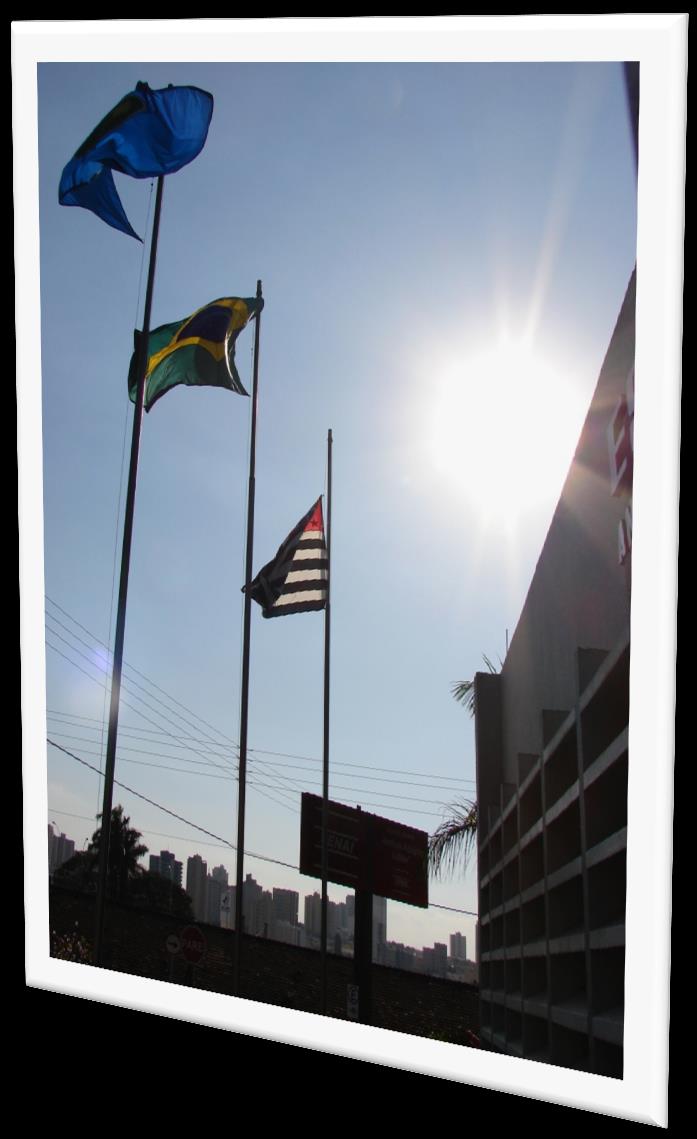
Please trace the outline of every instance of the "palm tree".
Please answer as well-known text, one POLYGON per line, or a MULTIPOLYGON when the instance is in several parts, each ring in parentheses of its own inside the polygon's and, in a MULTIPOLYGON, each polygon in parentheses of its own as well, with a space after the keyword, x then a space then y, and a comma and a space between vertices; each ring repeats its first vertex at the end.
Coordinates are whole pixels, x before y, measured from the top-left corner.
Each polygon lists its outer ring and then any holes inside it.
MULTIPOLYGON (((475 800, 459 800, 449 805, 447 816, 428 840, 428 862, 430 873, 435 877, 452 874, 459 863, 465 869, 476 846, 478 815, 478 806, 475 800)), ((450 689, 455 700, 465 705, 473 718, 476 712, 474 680, 455 682, 450 689)), ((493 674, 499 671, 484 653, 483 660, 489 672, 493 674)))
MULTIPOLYGON (((468 680, 454 683, 451 688, 451 692, 455 700, 464 704, 467 708, 471 716, 474 717, 476 709, 475 702, 475 697, 474 680, 468 680)), ((487 656, 483 653, 483 660, 489 672, 494 674, 499 671, 487 656)), ((502 668, 502 661, 500 665, 502 668)))
POLYGON ((465 869, 476 844, 477 824, 477 802, 469 800, 456 801, 448 807, 449 815, 428 838, 428 859, 430 872, 435 877, 451 874, 460 862, 465 869))
MULTIPOLYGON (((125 816, 123 807, 119 805, 112 809, 109 842, 109 865, 108 874, 112 896, 122 896, 127 892, 129 880, 140 876, 144 872, 138 861, 149 849, 140 842, 142 834, 130 826, 130 817, 125 816)), ((102 827, 94 832, 87 853, 95 866, 98 862, 99 853, 102 837, 102 827)))

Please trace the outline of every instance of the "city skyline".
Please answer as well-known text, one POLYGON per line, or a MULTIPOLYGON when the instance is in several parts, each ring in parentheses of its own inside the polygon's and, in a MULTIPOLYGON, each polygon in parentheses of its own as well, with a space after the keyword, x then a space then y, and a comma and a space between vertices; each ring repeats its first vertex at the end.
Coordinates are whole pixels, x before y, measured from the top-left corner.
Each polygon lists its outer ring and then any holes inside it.
MULTIPOLYGON (((209 870, 206 861, 198 852, 187 859, 186 876, 183 876, 183 864, 172 851, 162 850, 157 855, 147 850, 140 863, 142 871, 160 876, 179 885, 191 900, 194 919, 201 924, 210 924, 234 930, 234 897, 237 888, 230 880, 230 871, 222 864, 209 870), (212 883, 215 888, 216 904, 212 906, 208 891, 212 883), (223 907, 229 914, 228 923, 220 920, 223 907), (223 904, 223 894, 229 895, 223 904), (143 863, 147 857, 148 867, 143 863)), ((304 894, 297 890, 289 890, 272 885, 269 889, 248 872, 244 881, 273 901, 273 908, 285 917, 294 897, 295 919, 287 923, 304 928, 311 940, 301 942, 319 950, 321 895, 316 888, 304 894), (301 899, 305 921, 299 921, 301 899), (311 908, 311 918, 308 924, 307 910, 311 908)), ((375 896, 374 903, 373 950, 375 960, 379 961, 376 945, 395 945, 420 955, 442 943, 434 941, 433 946, 414 946, 395 941, 387 935, 386 900, 375 896)), ((345 936, 351 933, 350 944, 352 939, 354 892, 349 892, 340 900, 329 900, 328 943, 331 951, 339 910, 348 911, 339 927, 345 936)), ((65 833, 56 834, 49 823, 49 871, 53 872, 75 854, 83 853, 65 833)), ((453 931, 448 935, 446 958, 453 960, 462 960, 471 965, 476 963, 474 958, 464 958, 460 948, 468 943, 466 938, 460 931, 453 931)), ((250 932, 260 936, 260 929, 254 928, 250 932)), ((402 958, 402 967, 408 967, 402 958)), ((389 963, 395 965, 396 961, 391 959, 389 963)))

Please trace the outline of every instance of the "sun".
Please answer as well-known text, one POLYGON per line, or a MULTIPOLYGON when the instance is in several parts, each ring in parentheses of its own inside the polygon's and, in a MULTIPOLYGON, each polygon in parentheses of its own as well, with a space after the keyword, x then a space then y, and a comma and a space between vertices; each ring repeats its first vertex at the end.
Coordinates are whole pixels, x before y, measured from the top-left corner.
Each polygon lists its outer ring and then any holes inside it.
POLYGON ((464 496, 482 523, 488 522, 515 529, 529 513, 556 504, 581 430, 584 403, 578 383, 522 342, 502 341, 493 348, 479 352, 441 376, 434 401, 429 442, 430 458, 436 470, 453 492, 464 496))

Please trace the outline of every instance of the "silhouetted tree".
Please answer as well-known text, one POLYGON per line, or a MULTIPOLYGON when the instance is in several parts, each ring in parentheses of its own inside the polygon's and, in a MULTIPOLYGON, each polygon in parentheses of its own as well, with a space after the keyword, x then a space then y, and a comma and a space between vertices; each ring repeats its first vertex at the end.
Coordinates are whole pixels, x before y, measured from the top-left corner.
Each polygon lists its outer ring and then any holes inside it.
MULTIPOLYGON (((430 873, 435 877, 452 874, 459 863, 465 869, 476 846, 478 815, 478 806, 475 800, 459 800, 448 806, 448 815, 428 840, 428 860, 430 873)), ((475 684, 473 679, 454 683, 451 689, 454 699, 464 705, 472 717, 476 715, 475 684)), ((487 656, 483 653, 483 660, 489 672, 494 674, 499 671, 487 656)))
MULTIPOLYGON (((129 880, 137 878, 145 872, 138 860, 147 852, 148 848, 140 842, 142 834, 130 826, 130 817, 126 816, 122 806, 118 805, 112 809, 109 844, 108 880, 110 891, 113 897, 124 897, 128 890, 129 880)), ((102 838, 102 829, 100 826, 94 833, 88 847, 87 855, 95 868, 98 864, 102 838)))
POLYGON ((164 876, 147 871, 143 872, 139 877, 130 881, 129 886, 129 897, 132 901, 143 905, 152 910, 169 913, 178 918, 192 921, 194 917, 191 898, 179 885, 164 876))
POLYGON ((96 870, 94 857, 85 851, 81 851, 76 853, 69 859, 56 869, 53 875, 53 879, 56 883, 70 886, 80 889, 87 889, 91 886, 96 890, 96 870))

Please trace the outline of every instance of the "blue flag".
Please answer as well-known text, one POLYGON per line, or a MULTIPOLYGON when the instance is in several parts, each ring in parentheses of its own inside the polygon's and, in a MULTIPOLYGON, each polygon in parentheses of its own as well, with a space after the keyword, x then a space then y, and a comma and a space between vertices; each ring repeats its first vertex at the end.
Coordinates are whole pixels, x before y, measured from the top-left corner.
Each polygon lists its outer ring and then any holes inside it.
POLYGON ((195 158, 204 146, 213 111, 213 96, 201 89, 185 86, 151 90, 146 83, 138 83, 135 90, 126 95, 95 128, 65 167, 59 185, 59 201, 62 205, 83 207, 91 210, 109 225, 140 240, 128 221, 114 183, 112 171, 116 170, 136 178, 148 178, 176 172, 195 158))

